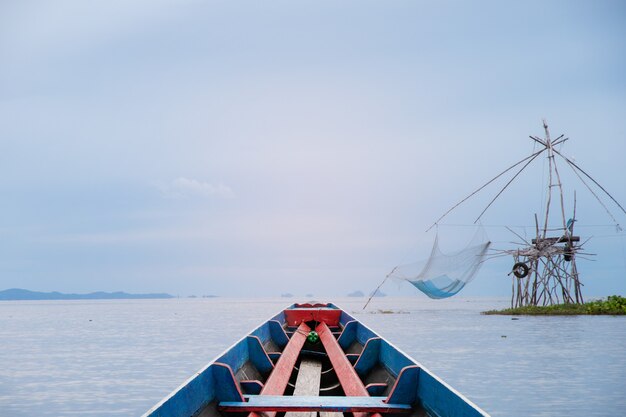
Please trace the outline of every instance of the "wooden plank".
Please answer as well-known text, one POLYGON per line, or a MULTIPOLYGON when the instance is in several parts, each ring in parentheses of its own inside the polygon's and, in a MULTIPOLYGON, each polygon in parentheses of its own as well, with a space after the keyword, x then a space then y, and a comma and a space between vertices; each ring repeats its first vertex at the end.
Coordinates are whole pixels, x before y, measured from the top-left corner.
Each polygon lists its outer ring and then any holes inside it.
MULTIPOLYGON (((321 374, 322 366, 321 361, 315 359, 305 358, 301 360, 294 390, 293 396, 318 396, 320 388, 321 374)), ((284 417, 316 417, 316 412, 287 412, 284 417)))
MULTIPOLYGON (((577 236, 573 236, 565 237, 567 236, 562 236, 560 237, 559 237, 540 238, 539 241, 547 242, 551 244, 557 243, 572 242, 579 242, 581 237, 577 236)), ((531 242, 533 244, 537 244, 537 239, 532 239, 531 242)))
MULTIPOLYGON (((288 384, 292 372, 306 338, 311 329, 306 323, 301 323, 297 330, 293 335, 286 346, 268 378, 265 383, 260 395, 273 395, 282 396, 288 384)), ((266 413, 264 417, 274 417, 276 413, 266 413)), ((252 412, 248 417, 259 417, 258 413, 252 412)))
MULTIPOLYGON (((369 394, 350 362, 347 358, 338 342, 334 337, 326 324, 322 322, 317 327, 317 331, 321 341, 326 351, 344 392, 346 396, 350 397, 355 396, 369 397, 369 394)), ((355 417, 367 417, 367 413, 361 413, 357 411, 353 411, 355 417)), ((371 417, 380 417, 375 415, 371 417)))
POLYGON ((306 358, 301 361, 293 395, 296 396, 315 396, 319 395, 320 384, 322 365, 320 360, 306 358))
POLYGON ((369 396, 368 392, 341 348, 336 339, 335 339, 325 323, 320 323, 317 328, 318 334, 332 364, 346 396, 369 396))
POLYGON ((287 411, 310 412, 326 411, 335 412, 349 412, 366 414, 369 413, 389 413, 412 412, 411 406, 407 404, 401 404, 385 403, 386 397, 376 397, 314 396, 277 396, 259 395, 257 396, 246 396, 247 401, 220 402, 219 407, 220 411, 235 412, 249 411, 260 412, 289 412, 287 411))
POLYGON ((261 395, 282 395, 285 390, 301 349, 305 342, 310 329, 305 323, 302 323, 292 337, 282 353, 272 372, 266 381, 263 389, 261 395))
POLYGON ((344 417, 344 414, 341 412, 330 412, 320 411, 319 413, 319 417, 344 417))

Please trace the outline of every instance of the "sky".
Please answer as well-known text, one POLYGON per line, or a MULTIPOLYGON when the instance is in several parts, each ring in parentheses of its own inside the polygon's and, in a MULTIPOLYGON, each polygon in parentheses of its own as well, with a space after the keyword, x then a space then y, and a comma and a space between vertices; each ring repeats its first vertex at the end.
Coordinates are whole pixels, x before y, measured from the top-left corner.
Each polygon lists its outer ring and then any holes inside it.
MULTIPOLYGON (((426 259, 437 232, 444 252, 463 249, 475 231, 474 220, 508 180, 491 185, 445 218, 436 230, 424 231, 446 210, 480 185, 536 149, 528 135, 543 136, 542 119, 547 119, 553 137, 563 134, 570 138, 561 148, 626 207, 626 5, 620 1, 314 1, 109 0, 105 1, 1 1, 0 7, 0 289, 17 287, 40 291, 85 292, 99 291, 166 292, 176 295, 273 296, 284 293, 336 296, 356 290, 371 291, 395 265, 426 259)), ((567 167, 560 165, 567 212, 571 214, 576 191, 577 228, 594 260, 578 260, 585 295, 626 294, 626 235, 567 167)), ((534 232, 534 214, 543 212, 546 190, 546 159, 542 157, 529 166, 480 219, 495 248, 511 249, 517 239, 504 225, 527 237, 534 232)), ((502 258, 487 262, 461 295, 510 296, 512 259, 502 258)), ((626 227, 626 214, 603 197, 616 222, 626 227)), ((386 291, 424 297, 409 285, 386 291)))

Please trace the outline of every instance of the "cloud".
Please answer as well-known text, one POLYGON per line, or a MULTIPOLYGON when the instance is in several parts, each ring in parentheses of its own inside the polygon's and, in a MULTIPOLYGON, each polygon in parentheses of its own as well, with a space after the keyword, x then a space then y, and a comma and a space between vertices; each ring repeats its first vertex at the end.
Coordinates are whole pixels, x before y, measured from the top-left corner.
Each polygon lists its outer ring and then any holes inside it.
POLYGON ((170 183, 161 187, 164 197, 176 199, 185 198, 209 198, 213 197, 220 198, 230 198, 234 197, 234 193, 230 187, 221 183, 214 184, 184 177, 178 177, 170 183))

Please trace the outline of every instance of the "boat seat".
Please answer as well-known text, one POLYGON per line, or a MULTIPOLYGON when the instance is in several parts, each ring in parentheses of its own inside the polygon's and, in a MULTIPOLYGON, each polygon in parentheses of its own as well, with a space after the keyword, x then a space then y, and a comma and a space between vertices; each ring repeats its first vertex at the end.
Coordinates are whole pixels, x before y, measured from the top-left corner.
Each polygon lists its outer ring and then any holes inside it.
POLYGON ((350 348, 356 341, 356 335, 358 324, 357 320, 352 320, 347 322, 337 340, 339 344, 344 351, 348 352, 350 348))
POLYGON ((275 320, 270 320, 268 323, 271 338, 270 336, 269 342, 272 344, 272 348, 267 351, 282 351, 289 342, 289 338, 285 331, 284 327, 279 321, 275 320))
POLYGON ((264 378, 250 361, 246 361, 235 373, 235 377, 237 381, 250 381, 257 380, 261 383, 264 378))
MULTIPOLYGON (((384 384, 385 388, 377 394, 371 394, 374 395, 381 395, 385 396, 388 395, 396 381, 396 377, 382 364, 380 362, 374 366, 370 372, 362 379, 366 387, 371 385, 372 387, 378 384, 384 384)), ((371 388, 370 389, 379 390, 382 388, 371 388)))
POLYGON ((264 386, 263 382, 273 370, 274 364, 260 341, 259 337, 255 336, 249 335, 246 340, 248 352, 248 360, 242 364, 235 374, 235 379, 238 381, 242 391, 247 394, 258 394, 264 386))
POLYGON ((244 397, 236 380, 232 370, 229 365, 223 363, 215 362, 209 367, 211 368, 214 380, 220 382, 215 384, 215 398, 219 401, 244 401, 244 397))
POLYGON ((379 337, 369 338, 358 357, 354 365, 354 369, 361 378, 365 377, 379 361, 380 350, 381 346, 381 338, 379 337))
POLYGON ((290 339, 290 335, 285 330, 282 324, 276 320, 269 320, 267 323, 267 327, 269 331, 269 337, 263 344, 264 349, 273 363, 277 363, 282 351, 288 343, 290 339))
POLYGON ((245 397, 246 401, 224 401, 219 403, 218 409, 222 411, 231 412, 323 412, 327 411, 336 412, 349 412, 366 415, 370 413, 409 413, 413 410, 409 404, 386 403, 386 397, 354 396, 300 396, 254 395, 245 397))
POLYGON ((248 351, 250 362, 254 365, 261 375, 266 377, 273 371, 274 367, 274 363, 270 358, 263 345, 259 337, 250 335, 247 337, 248 351))
POLYGON ((404 367, 399 374, 391 391, 386 400, 391 403, 414 404, 417 399, 417 388, 419 381, 420 366, 416 365, 410 365, 404 367))
POLYGON ((261 340, 262 336, 264 341, 272 337, 270 336, 268 326, 259 331, 251 334, 237 342, 233 347, 220 356, 215 362, 226 364, 234 371, 237 381, 248 380, 257 380, 264 384, 274 368, 274 362, 267 352, 261 340))
POLYGON ((277 346, 275 342, 271 338, 267 340, 263 346, 268 354, 271 352, 281 354, 279 353, 283 350, 281 348, 277 346))
POLYGON ((352 320, 347 322, 337 340, 343 350, 351 363, 355 363, 362 352, 367 341, 378 336, 370 330, 355 320, 352 320))

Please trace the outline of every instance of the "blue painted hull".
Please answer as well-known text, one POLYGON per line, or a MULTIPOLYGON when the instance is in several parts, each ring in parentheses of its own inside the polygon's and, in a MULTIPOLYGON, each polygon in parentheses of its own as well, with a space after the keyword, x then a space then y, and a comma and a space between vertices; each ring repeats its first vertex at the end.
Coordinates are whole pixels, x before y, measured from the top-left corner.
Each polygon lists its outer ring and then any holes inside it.
POLYGON ((348 314, 332 304, 308 306, 294 304, 269 319, 240 340, 147 412, 143 417, 232 417, 246 415, 258 417, 262 411, 267 416, 283 417, 283 412, 332 411, 352 413, 356 416, 374 416, 391 415, 447 417, 489 417, 487 414, 414 360, 348 314), (293 396, 294 377, 303 358, 314 357, 325 369, 322 373, 322 383, 317 398, 293 396), (313 343, 308 339, 300 342, 300 346, 294 347, 295 339, 304 339, 302 328, 319 330, 322 343, 313 343))

